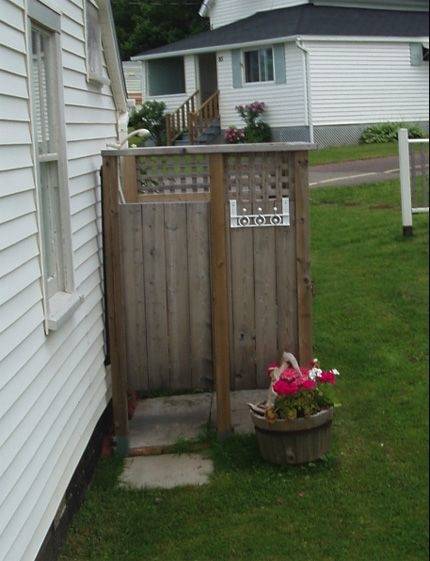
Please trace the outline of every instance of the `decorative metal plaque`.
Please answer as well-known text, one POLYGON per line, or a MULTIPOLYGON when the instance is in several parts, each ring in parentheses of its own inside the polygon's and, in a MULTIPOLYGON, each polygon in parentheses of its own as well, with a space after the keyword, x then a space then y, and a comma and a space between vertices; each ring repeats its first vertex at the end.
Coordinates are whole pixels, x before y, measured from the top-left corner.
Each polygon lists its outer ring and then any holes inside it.
POLYGON ((274 202, 273 213, 271 214, 264 214, 262 208, 258 208, 258 214, 247 214, 248 210, 245 208, 242 209, 243 214, 238 214, 238 205, 236 200, 230 200, 230 220, 231 228, 246 228, 269 227, 290 227, 290 212, 289 197, 282 197, 282 207, 280 210, 274 202))

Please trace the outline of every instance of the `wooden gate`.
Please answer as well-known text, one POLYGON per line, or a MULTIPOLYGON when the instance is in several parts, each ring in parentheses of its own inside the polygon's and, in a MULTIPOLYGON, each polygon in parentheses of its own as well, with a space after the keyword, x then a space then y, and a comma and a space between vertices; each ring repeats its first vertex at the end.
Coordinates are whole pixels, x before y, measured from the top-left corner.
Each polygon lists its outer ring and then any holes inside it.
POLYGON ((311 316, 311 291, 309 251, 308 166, 307 150, 313 146, 303 143, 283 144, 140 149, 104 152, 104 192, 111 205, 115 198, 115 189, 120 189, 121 198, 111 213, 105 208, 105 221, 118 224, 118 256, 108 267, 117 280, 112 298, 120 298, 115 307, 121 317, 115 328, 118 334, 125 333, 123 366, 128 375, 122 384, 142 392, 200 390, 220 389, 220 379, 225 389, 267 388, 265 367, 285 350, 293 351, 304 362, 312 357, 311 316), (120 178, 116 185, 111 184, 116 172, 120 178))

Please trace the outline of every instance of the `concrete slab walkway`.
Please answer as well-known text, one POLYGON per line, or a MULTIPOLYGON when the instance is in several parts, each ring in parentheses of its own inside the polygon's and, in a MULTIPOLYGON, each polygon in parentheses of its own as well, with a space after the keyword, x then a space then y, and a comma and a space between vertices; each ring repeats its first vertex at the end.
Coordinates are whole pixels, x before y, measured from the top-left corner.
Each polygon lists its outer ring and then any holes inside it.
POLYGON ((120 478, 120 483, 124 486, 136 489, 172 489, 176 487, 193 485, 196 486, 207 484, 210 476, 213 472, 213 465, 212 461, 196 454, 186 454, 182 455, 166 455, 147 457, 128 458, 125 462, 124 470, 120 478))
MULTIPOLYGON (((209 393, 201 394, 166 397, 142 400, 138 405, 134 416, 130 423, 130 447, 132 455, 137 455, 147 449, 168 447, 174 445, 181 439, 191 440, 197 438, 209 419, 212 404, 212 422, 216 421, 216 396, 209 393)), ((268 390, 250 390, 250 391, 231 392, 232 416, 233 425, 235 433, 248 433, 253 431, 249 413, 248 402, 258 402, 264 400, 268 390)))

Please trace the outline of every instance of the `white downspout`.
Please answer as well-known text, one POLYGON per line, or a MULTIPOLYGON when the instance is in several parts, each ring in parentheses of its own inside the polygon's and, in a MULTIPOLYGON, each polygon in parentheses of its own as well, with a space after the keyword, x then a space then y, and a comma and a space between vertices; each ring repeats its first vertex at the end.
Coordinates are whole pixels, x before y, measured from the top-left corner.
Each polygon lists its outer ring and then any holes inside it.
POLYGON ((311 80, 310 82, 310 61, 309 63, 310 54, 309 50, 304 47, 302 39, 298 38, 296 41, 296 45, 299 49, 303 51, 304 55, 304 62, 305 84, 305 94, 307 111, 306 120, 309 127, 310 133, 310 142, 314 144, 314 129, 312 107, 311 80))

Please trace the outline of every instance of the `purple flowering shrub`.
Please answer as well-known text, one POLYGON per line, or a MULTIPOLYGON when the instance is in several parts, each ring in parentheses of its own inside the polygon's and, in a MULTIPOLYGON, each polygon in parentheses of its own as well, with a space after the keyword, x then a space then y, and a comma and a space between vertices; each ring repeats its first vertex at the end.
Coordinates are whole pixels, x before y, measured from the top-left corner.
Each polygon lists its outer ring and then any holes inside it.
POLYGON ((244 121, 245 125, 244 129, 239 129, 236 127, 231 127, 225 132, 225 141, 232 144, 245 142, 250 143, 270 142, 272 137, 270 127, 267 123, 263 121, 262 116, 266 110, 266 104, 263 102, 256 101, 247 105, 240 105, 236 107, 236 110, 244 121))

